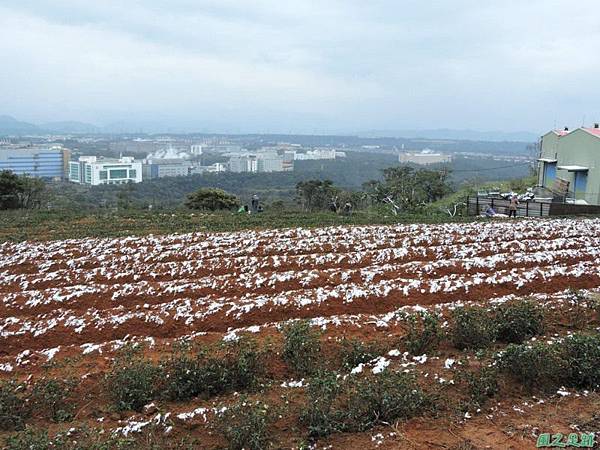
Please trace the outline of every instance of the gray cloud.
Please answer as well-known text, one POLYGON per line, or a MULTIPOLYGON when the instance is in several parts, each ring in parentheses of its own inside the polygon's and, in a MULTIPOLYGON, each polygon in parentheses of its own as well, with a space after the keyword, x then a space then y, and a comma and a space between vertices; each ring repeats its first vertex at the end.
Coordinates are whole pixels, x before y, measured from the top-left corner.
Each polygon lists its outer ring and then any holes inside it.
POLYGON ((103 123, 135 117, 186 123, 206 130, 207 124, 244 131, 251 127, 261 131, 363 130, 443 127, 541 131, 557 123, 579 124, 584 114, 591 121, 600 119, 600 95, 594 85, 600 73, 598 12, 594 1, 545 0, 488 2, 465 0, 446 1, 336 0, 263 0, 245 1, 225 0, 119 1, 85 2, 78 0, 4 0, 0 6, 0 56, 6 64, 0 75, 0 100, 2 111, 32 121, 79 119, 103 123))

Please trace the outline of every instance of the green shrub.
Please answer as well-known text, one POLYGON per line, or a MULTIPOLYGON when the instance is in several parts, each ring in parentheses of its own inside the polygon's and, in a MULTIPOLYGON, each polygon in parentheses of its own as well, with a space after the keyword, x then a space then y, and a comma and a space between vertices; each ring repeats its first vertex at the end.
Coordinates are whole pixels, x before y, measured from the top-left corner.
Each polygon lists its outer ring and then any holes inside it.
POLYGON ((114 406, 118 410, 132 410, 139 411, 151 400, 155 397, 158 391, 158 386, 161 376, 161 369, 150 361, 145 359, 141 354, 138 348, 126 347, 116 359, 110 371, 106 377, 106 387, 112 398, 114 406))
POLYGON ((417 384, 414 376, 406 373, 387 370, 380 374, 363 378, 356 382, 349 379, 348 384, 348 394, 347 424, 346 429, 350 431, 363 431, 381 423, 391 423, 399 419, 407 419, 417 415, 427 408, 428 401, 424 392, 417 384))
POLYGON ((569 289, 568 296, 570 303, 566 317, 568 320, 568 324, 571 328, 582 329, 586 327, 592 319, 597 309, 597 301, 583 292, 575 289, 569 289))
POLYGON ((210 355, 202 350, 191 357, 187 348, 176 348, 170 358, 162 364, 166 374, 165 389, 165 396, 172 400, 186 400, 198 396, 210 397, 233 390, 246 390, 254 388, 264 374, 263 353, 259 351, 255 342, 249 339, 243 338, 233 342, 227 343, 223 346, 223 354, 210 355))
POLYGON ((489 313, 485 308, 477 307, 461 307, 453 310, 452 315, 453 322, 450 334, 453 345, 459 349, 479 349, 488 347, 496 340, 497 328, 489 313))
POLYGON ((28 427, 23 431, 21 431, 7 438, 5 450, 46 450, 50 448, 53 443, 48 434, 47 430, 37 429, 28 427))
POLYGON ((231 389, 239 390, 254 389, 258 384, 260 379, 264 374, 264 353, 260 351, 255 341, 247 338, 241 338, 234 342, 226 344, 226 355, 225 360, 228 370, 228 376, 231 389))
POLYGON ((594 389, 600 386, 600 336, 596 335, 576 334, 565 338, 563 342, 560 344, 563 362, 566 365, 565 374, 566 379, 564 385, 572 387, 581 388, 594 389))
POLYGON ((308 425, 309 433, 310 437, 324 437, 336 431, 343 431, 342 415, 339 409, 334 405, 342 389, 341 379, 333 372, 326 370, 319 370, 310 379, 307 391, 307 404, 305 409, 301 415, 301 420, 308 425))
MULTIPOLYGON (((587 305, 591 313, 592 311, 594 316, 596 320, 600 319, 600 296, 596 293, 589 293, 587 297, 587 305)), ((589 315, 588 318, 589 320, 589 315)))
POLYGON ((359 378, 352 376, 343 380, 332 371, 319 371, 309 381, 307 405, 300 418, 308 425, 310 436, 314 438, 328 435, 334 432, 355 431, 364 431, 382 423, 389 423, 402 419, 407 419, 422 413, 430 406, 429 399, 416 382, 414 376, 405 373, 388 371, 378 374, 359 378))
POLYGON ((71 420, 73 416, 75 406, 72 396, 75 385, 75 381, 71 380, 67 381, 54 379, 43 379, 36 382, 33 387, 31 399, 37 413, 41 413, 54 422, 63 422, 71 420))
POLYGON ((561 356, 559 346, 541 342, 537 342, 532 345, 519 344, 509 344, 504 351, 497 355, 497 362, 500 370, 511 375, 517 380, 522 383, 530 390, 534 387, 551 390, 561 386, 563 381, 565 368, 561 356))
POLYGON ((362 363, 366 363, 378 357, 382 352, 381 346, 375 343, 365 343, 356 339, 347 340, 345 337, 342 342, 341 354, 342 366, 346 369, 351 369, 362 363))
POLYGON ((321 351, 320 334, 312 329, 308 321, 295 321, 284 328, 283 332, 284 336, 283 354, 283 358, 290 368, 299 375, 306 375, 314 372, 317 368, 321 351))
POLYGON ((588 335, 579 333, 566 337, 563 341, 552 344, 540 343, 535 343, 531 346, 510 344, 499 357, 499 365, 502 370, 509 373, 530 388, 536 387, 552 389, 562 386, 587 389, 594 389, 600 386, 600 335, 588 335))
POLYGON ((466 391, 468 395, 468 399, 465 406, 467 410, 480 408, 484 406, 488 399, 496 395, 499 388, 498 375, 498 371, 495 367, 489 366, 484 366, 475 371, 464 370, 458 373, 457 378, 459 382, 464 382, 466 386, 466 391))
POLYGON ((500 305, 496 311, 495 318, 498 328, 498 339, 504 342, 511 343, 520 343, 529 338, 536 335, 542 334, 544 329, 544 315, 542 309, 531 301, 524 300, 520 300, 500 305))
POLYGON ((26 420, 30 415, 30 409, 24 397, 20 392, 23 387, 14 381, 0 381, 0 430, 8 431, 15 430, 19 430, 23 429, 26 420))
POLYGON ((269 441, 268 426, 271 420, 268 405, 261 402, 252 402, 242 397, 238 403, 227 409, 219 419, 217 426, 227 441, 229 450, 262 450, 269 447, 269 441))
POLYGON ((189 194, 185 202, 185 206, 191 209, 212 211, 223 210, 230 210, 238 207, 241 204, 236 196, 218 188, 201 188, 196 191, 189 194))
POLYGON ((440 325, 440 317, 437 313, 423 312, 418 313, 407 316, 408 331, 405 340, 407 350, 414 355, 421 355, 430 351, 437 349, 443 334, 440 325))
POLYGON ((202 388, 200 379, 201 361, 200 355, 190 356, 188 346, 174 344, 173 350, 168 359, 161 364, 165 373, 164 390, 164 394, 168 399, 177 401, 188 400, 198 395, 202 388))

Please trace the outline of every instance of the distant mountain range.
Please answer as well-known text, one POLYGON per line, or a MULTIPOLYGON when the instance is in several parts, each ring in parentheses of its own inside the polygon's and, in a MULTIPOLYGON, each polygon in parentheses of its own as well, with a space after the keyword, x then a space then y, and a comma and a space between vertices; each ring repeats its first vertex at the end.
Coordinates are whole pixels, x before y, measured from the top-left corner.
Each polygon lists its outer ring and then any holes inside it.
POLYGON ((0 134, 21 134, 34 133, 38 131, 38 126, 25 122, 21 122, 10 116, 0 115, 0 134))
POLYGON ((46 123, 39 125, 40 129, 58 133, 83 134, 89 134, 100 133, 101 129, 94 125, 86 123, 75 121, 61 121, 59 122, 52 122, 46 123))
POLYGON ((94 125, 75 121, 52 122, 36 125, 31 123, 20 121, 11 116, 5 115, 0 115, 0 135, 29 135, 54 133, 63 134, 88 134, 100 132, 100 128, 94 125))
POLYGON ((501 141, 524 142, 535 142, 540 138, 537 134, 525 131, 517 132, 489 131, 464 130, 446 129, 426 129, 424 130, 373 130, 358 134, 362 137, 388 137, 414 139, 436 139, 459 140, 482 141, 501 141))
MULTIPOLYGON (((143 129, 147 132, 164 133, 174 132, 183 133, 184 129, 178 130, 156 124, 152 124, 144 127, 130 123, 115 123, 102 127, 87 123, 75 121, 64 121, 36 124, 20 121, 11 116, 5 115, 0 115, 0 135, 32 135, 55 134, 90 134, 113 133, 130 133, 143 129)), ((338 133, 342 135, 354 135, 365 138, 396 138, 434 140, 453 140, 486 141, 535 142, 539 137, 536 133, 525 132, 480 131, 470 130, 438 129, 429 129, 427 130, 376 130, 359 133, 338 133)), ((188 132, 198 132, 192 130, 188 132)))

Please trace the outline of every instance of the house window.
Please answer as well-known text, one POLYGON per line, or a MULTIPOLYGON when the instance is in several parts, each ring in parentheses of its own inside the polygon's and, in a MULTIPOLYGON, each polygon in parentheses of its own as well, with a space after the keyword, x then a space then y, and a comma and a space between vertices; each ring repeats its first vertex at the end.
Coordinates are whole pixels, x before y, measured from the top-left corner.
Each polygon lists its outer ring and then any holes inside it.
POLYGON ((99 171, 99 179, 102 180, 106 180, 107 178, 107 172, 106 170, 103 170, 99 171))

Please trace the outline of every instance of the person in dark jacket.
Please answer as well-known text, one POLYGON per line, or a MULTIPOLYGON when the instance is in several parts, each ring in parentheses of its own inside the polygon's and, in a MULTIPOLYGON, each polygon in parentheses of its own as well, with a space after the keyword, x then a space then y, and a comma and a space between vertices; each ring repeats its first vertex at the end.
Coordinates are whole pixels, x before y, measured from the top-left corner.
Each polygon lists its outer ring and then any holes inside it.
POLYGON ((513 195, 510 200, 509 209, 509 218, 512 216, 517 217, 517 208, 519 203, 518 199, 516 195, 513 195))

